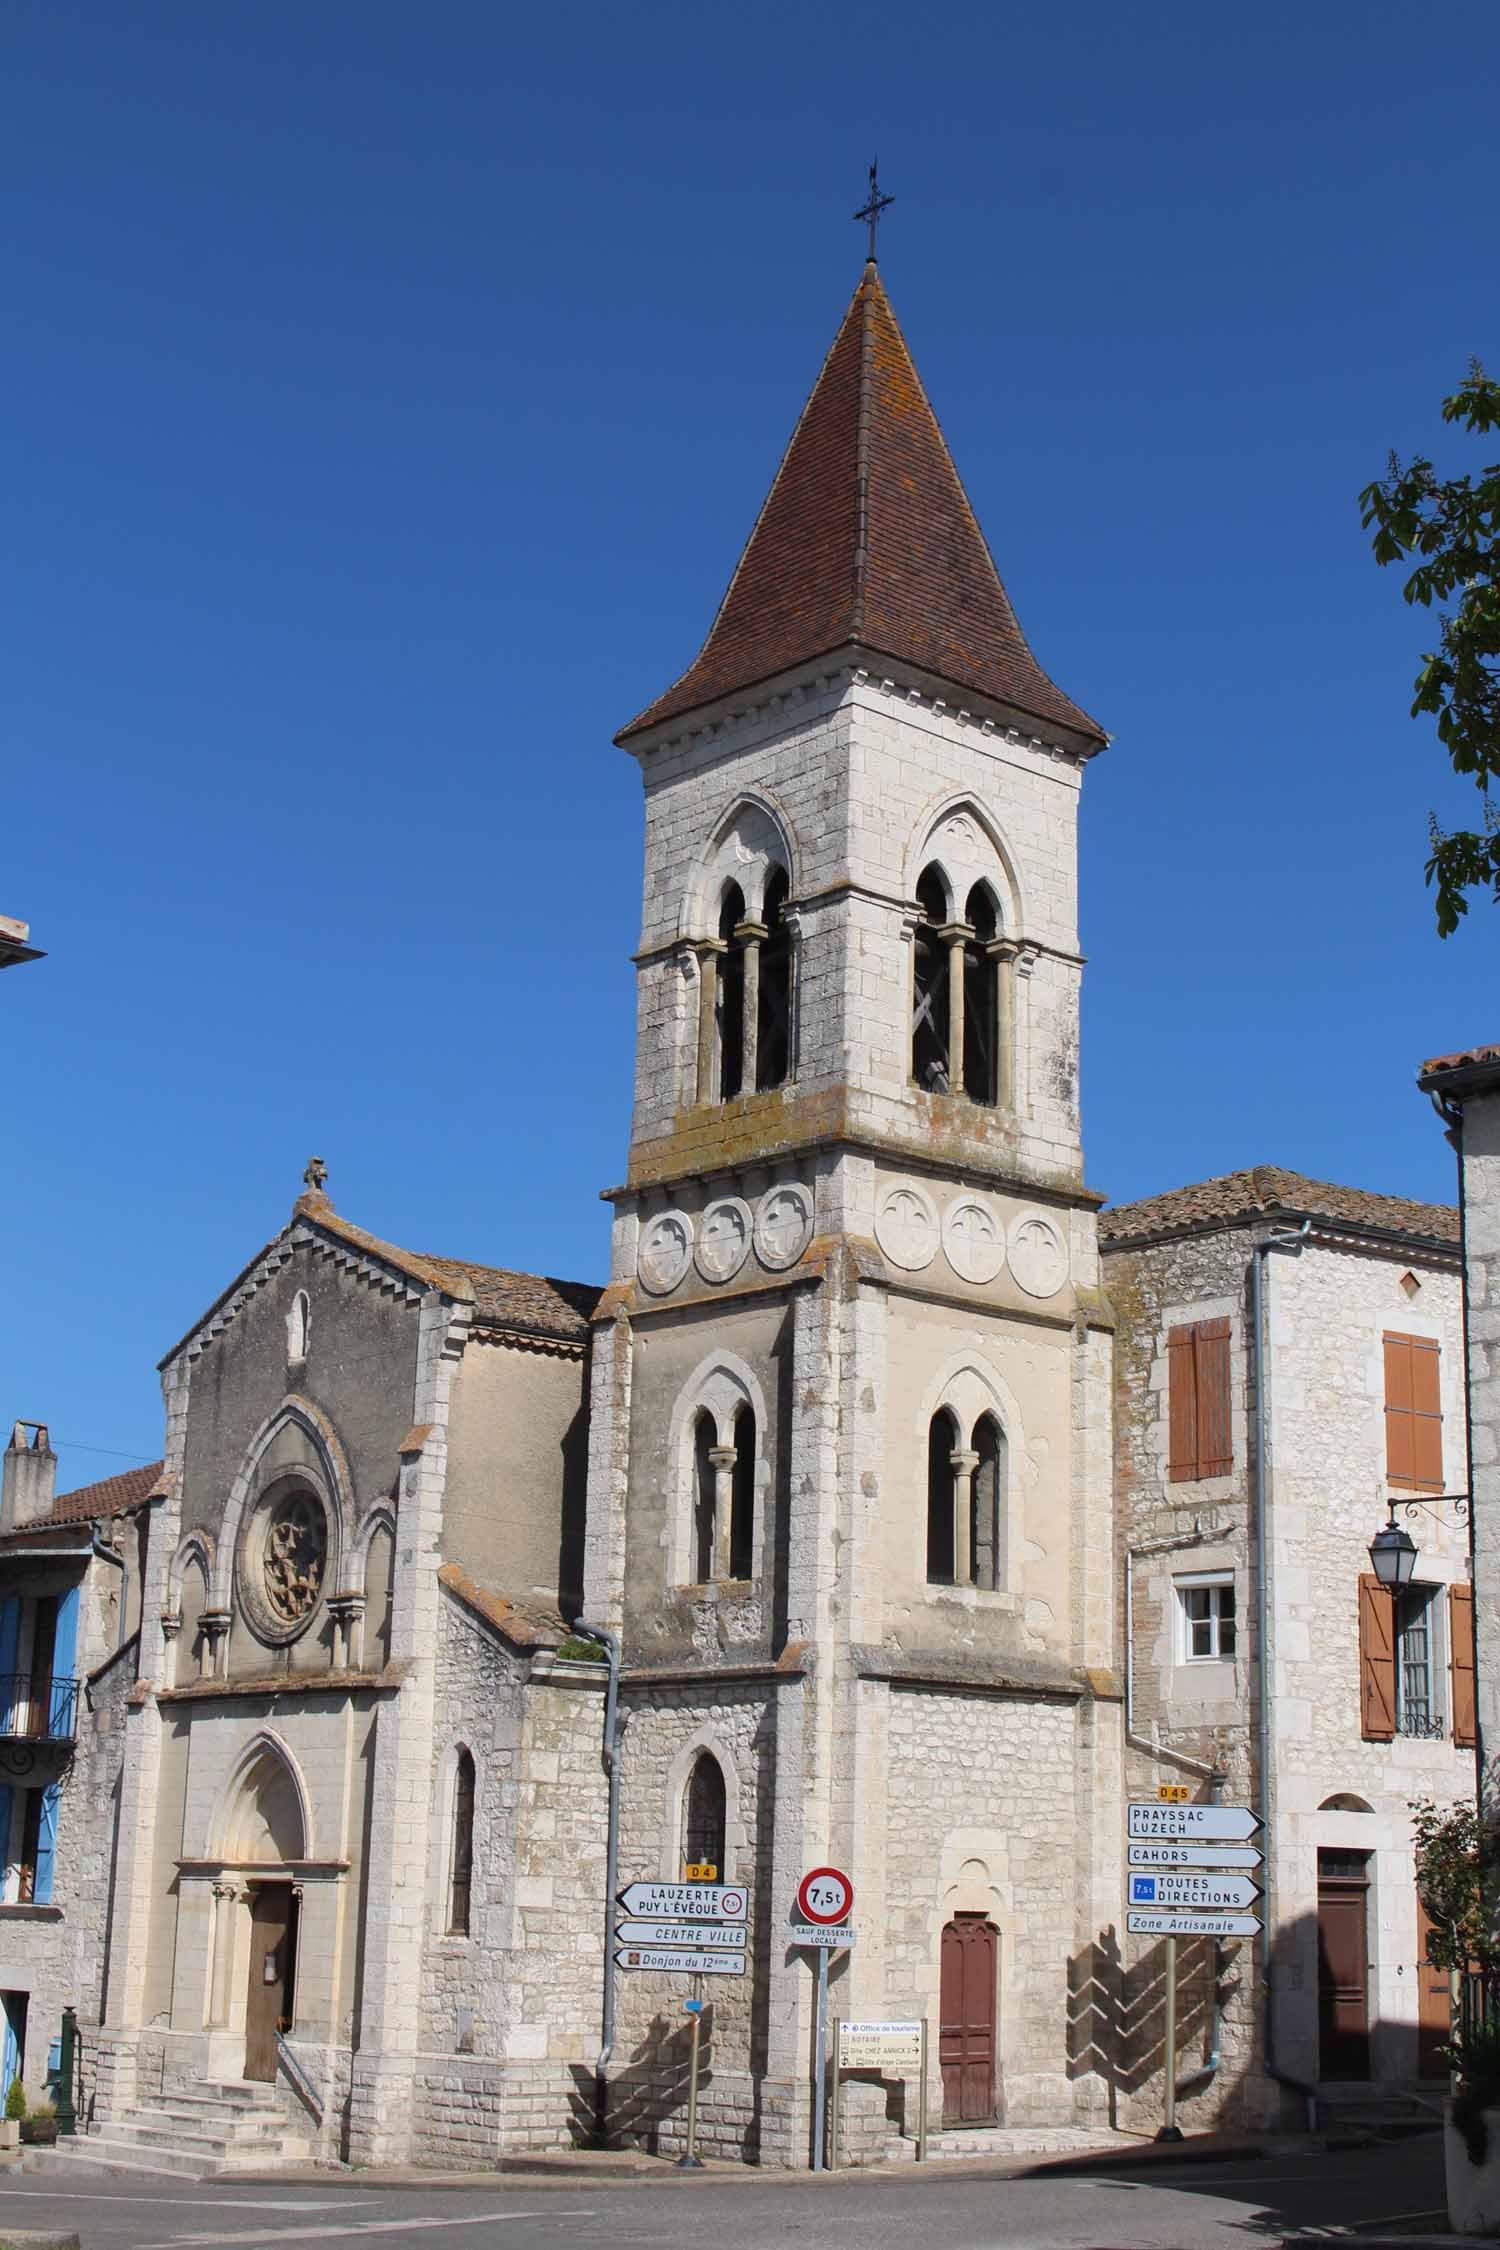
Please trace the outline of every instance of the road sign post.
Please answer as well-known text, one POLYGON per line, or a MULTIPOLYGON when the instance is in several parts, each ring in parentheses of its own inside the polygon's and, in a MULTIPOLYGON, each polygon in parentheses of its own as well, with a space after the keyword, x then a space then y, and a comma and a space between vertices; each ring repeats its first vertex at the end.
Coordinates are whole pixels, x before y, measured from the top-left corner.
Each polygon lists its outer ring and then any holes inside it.
POLYGON ((678 2161, 678 2169, 703 2169, 703 2163, 696 2150, 697 2116, 701 2023, 702 2011, 700 2001, 691 2007, 690 2064, 686 2151, 678 2161))
POLYGON ((792 1936, 792 1943, 815 1945, 817 1954, 817 1988, 814 2059, 814 2098, 812 2170, 827 2169, 826 2146, 828 2077, 827 2020, 830 1951, 842 1949, 849 1940, 827 1942, 834 1929, 847 1920, 855 1898, 851 1880, 839 1869, 821 1866, 805 1873, 798 1886, 795 1903, 803 1925, 810 1926, 807 1937, 792 1936))
POLYGON ((1156 2137, 1159 2142, 1176 2142, 1184 2138, 1176 2122, 1176 2048, 1177 1940, 1174 1934, 1166 1939, 1166 1978, 1164 2024, 1165 2085, 1164 2122, 1156 2137))
POLYGON ((1235 1910, 1254 1904, 1259 1892, 1252 1875, 1222 1871, 1258 1866, 1262 1854, 1250 1842, 1263 1824, 1248 1806, 1188 1803, 1188 1788, 1181 1784, 1162 1784, 1154 1801, 1133 1801, 1127 1806, 1128 1933, 1165 1938, 1164 2049, 1164 2121, 1156 2139, 1170 2143, 1183 2139, 1176 2122, 1177 2000, 1177 1946, 1182 1936, 1252 1936, 1261 1928, 1257 1916, 1235 1910))

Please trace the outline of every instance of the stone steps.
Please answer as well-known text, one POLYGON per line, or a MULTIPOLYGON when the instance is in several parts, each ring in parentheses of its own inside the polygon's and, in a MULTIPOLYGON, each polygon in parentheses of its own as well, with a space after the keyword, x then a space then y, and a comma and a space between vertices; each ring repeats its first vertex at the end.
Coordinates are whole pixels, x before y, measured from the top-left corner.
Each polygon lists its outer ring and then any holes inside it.
POLYGON ((224 2086, 204 2085, 200 2091, 180 2090, 103 2122, 95 2132, 56 2144, 58 2161, 68 2168, 80 2164, 167 2177, 201 2179, 247 2170, 266 2170, 309 2161, 314 2153, 311 2139, 290 2129, 271 2087, 238 2082, 224 2086))
MULTIPOLYGON (((988 2156, 1011 2158, 1057 2154, 1076 2154, 1137 2146, 1136 2137, 1113 2135, 1107 2128, 1059 2127, 974 2127, 929 2131, 927 2146, 928 2160, 958 2159, 988 2156)), ((915 2155, 915 2139, 903 2136, 892 2138, 887 2145, 887 2160, 898 2162, 915 2155)))

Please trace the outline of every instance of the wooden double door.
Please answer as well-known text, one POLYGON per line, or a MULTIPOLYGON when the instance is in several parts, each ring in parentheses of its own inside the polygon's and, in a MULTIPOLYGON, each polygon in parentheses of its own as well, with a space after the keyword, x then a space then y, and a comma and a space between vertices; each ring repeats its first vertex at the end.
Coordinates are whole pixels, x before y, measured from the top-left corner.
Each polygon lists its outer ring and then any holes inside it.
POLYGON ((939 2052, 944 2094, 944 2125, 949 2126, 991 2124, 996 2118, 996 2067, 999 1933, 982 1913, 957 1914, 942 1931, 941 1950, 939 2052))
POLYGON ((252 1892, 250 1961, 246 2013, 246 2053, 244 2076, 247 2080, 273 2081, 276 2074, 276 2042, 278 2033, 290 2028, 294 2004, 297 1936, 297 1900, 291 1883, 259 1883, 252 1892))

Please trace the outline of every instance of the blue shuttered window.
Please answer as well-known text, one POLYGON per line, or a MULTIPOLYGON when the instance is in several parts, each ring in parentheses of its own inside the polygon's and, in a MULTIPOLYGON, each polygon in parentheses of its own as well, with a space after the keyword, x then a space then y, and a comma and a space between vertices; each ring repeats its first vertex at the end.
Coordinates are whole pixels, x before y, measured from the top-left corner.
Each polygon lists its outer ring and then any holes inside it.
POLYGON ((60 1783, 52 1782, 42 1792, 32 1901, 37 1904, 51 1904, 53 1890, 58 1816, 60 1801, 60 1783))
POLYGON ((75 1732, 77 1691, 75 1679, 80 1589, 75 1585, 60 1597, 57 1610, 53 1662, 53 1681, 48 1718, 48 1734, 55 1738, 71 1738, 75 1732))

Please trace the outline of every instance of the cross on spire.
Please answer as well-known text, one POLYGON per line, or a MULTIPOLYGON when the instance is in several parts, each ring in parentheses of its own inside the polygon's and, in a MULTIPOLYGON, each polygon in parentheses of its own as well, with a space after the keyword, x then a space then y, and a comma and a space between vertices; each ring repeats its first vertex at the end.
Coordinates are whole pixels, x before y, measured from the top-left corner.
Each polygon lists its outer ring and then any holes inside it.
POLYGON ((876 236, 878 223, 883 211, 893 203, 895 197, 880 192, 878 186, 878 157, 869 166, 869 195, 865 206, 853 215, 857 221, 867 222, 869 231, 868 260, 873 264, 876 260, 876 236))

